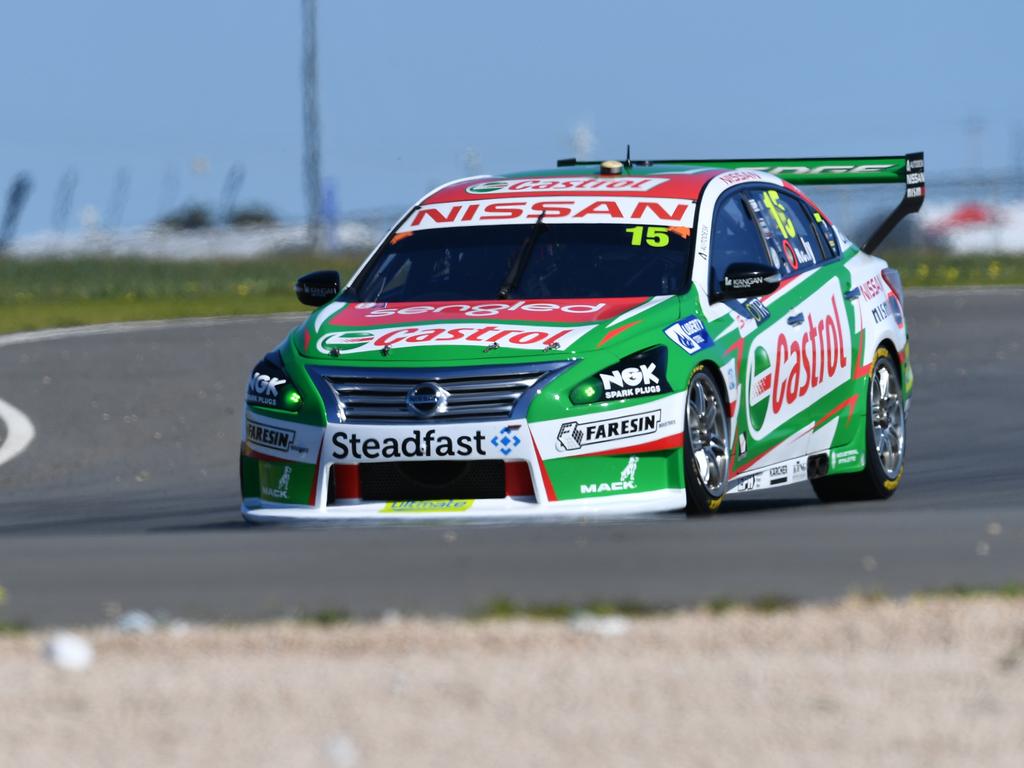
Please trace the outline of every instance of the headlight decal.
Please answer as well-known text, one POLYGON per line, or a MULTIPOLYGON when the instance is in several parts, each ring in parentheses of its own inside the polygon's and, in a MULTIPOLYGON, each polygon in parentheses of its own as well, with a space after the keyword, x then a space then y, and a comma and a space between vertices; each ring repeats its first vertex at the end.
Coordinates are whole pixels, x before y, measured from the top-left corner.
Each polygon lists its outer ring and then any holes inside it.
POLYGON ((301 407, 302 399, 281 366, 277 365, 269 356, 257 364, 250 375, 246 395, 246 404, 295 412, 301 407))
POLYGON ((667 349, 663 346, 658 346, 632 355, 601 371, 577 385, 570 394, 570 399, 576 404, 586 404, 601 401, 615 401, 663 394, 671 391, 667 375, 667 349))

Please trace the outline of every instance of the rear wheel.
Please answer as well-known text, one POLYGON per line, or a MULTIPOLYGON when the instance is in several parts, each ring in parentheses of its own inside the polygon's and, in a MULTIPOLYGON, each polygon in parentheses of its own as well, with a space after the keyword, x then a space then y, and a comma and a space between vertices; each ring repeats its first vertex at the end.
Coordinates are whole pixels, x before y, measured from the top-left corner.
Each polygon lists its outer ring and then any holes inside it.
POLYGON ((728 475, 728 428, 725 401, 714 378, 704 366, 700 364, 691 374, 687 392, 684 451, 684 477, 687 496, 686 512, 688 516, 708 516, 714 514, 721 505, 727 487, 728 475))
POLYGON ((895 362, 885 347, 877 349, 873 370, 868 386, 868 401, 865 448, 865 467, 862 472, 821 477, 811 481, 817 495, 823 502, 881 499, 890 497, 899 486, 903 477, 906 440, 906 425, 902 390, 895 362))

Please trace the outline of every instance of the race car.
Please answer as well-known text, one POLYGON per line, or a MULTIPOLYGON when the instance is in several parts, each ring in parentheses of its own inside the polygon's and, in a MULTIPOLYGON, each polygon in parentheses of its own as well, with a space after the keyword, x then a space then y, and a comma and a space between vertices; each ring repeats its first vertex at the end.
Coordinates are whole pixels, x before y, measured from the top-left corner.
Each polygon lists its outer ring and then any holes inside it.
POLYGON ((589 515, 682 511, 691 516, 713 515, 727 495, 810 481, 821 500, 886 499, 905 476, 906 419, 913 383, 900 275, 872 252, 901 218, 920 209, 925 193, 923 153, 875 157, 730 160, 623 161, 559 161, 555 169, 461 179, 436 188, 408 210, 346 283, 333 271, 306 274, 295 284, 298 298, 317 309, 256 365, 249 378, 241 442, 242 513, 249 522, 589 515), (894 183, 904 185, 901 203, 861 248, 852 243, 796 185, 894 183))

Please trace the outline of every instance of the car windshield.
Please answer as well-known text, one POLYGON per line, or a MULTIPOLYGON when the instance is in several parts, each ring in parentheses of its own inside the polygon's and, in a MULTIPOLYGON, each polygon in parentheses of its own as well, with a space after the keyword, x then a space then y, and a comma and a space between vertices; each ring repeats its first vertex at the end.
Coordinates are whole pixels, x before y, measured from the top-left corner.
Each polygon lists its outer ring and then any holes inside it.
POLYGON ((688 228, 613 224, 549 224, 448 227, 398 233, 382 246, 346 296, 350 301, 393 302, 494 299, 499 296, 523 298, 582 298, 647 296, 684 293, 689 284, 691 240, 688 228))

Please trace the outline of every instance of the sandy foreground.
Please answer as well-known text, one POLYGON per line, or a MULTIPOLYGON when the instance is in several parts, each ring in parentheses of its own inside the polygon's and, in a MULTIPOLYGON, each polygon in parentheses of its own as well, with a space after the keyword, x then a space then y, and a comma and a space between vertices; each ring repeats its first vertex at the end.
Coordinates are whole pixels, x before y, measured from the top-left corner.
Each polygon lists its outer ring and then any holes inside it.
POLYGON ((95 661, 85 671, 60 670, 43 657, 49 632, 0 636, 0 766, 219 766, 446 766, 929 766, 1024 766, 1024 598, 975 597, 872 602, 861 600, 768 613, 745 610, 680 612, 651 618, 556 621, 524 619, 476 621, 403 619, 324 626, 293 622, 238 626, 196 626, 129 635, 109 627, 80 631, 95 648, 95 661))

